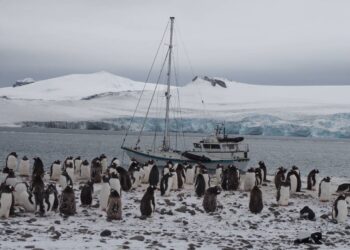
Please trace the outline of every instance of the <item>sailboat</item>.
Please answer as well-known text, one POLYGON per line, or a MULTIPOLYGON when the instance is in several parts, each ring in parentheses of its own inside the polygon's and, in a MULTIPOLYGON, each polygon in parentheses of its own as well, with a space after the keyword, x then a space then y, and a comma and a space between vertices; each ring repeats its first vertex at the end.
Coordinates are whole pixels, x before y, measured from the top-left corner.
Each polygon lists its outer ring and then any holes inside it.
POLYGON ((193 148, 186 150, 178 150, 172 148, 170 142, 169 119, 169 111, 171 95, 171 80, 172 58, 173 43, 174 17, 170 17, 170 38, 167 55, 167 81, 167 88, 165 94, 166 99, 165 112, 164 134, 163 136, 162 145, 158 147, 143 149, 139 145, 140 140, 138 140, 135 146, 125 146, 125 140, 127 133, 126 134, 121 147, 130 159, 134 159, 140 163, 147 163, 150 159, 154 161, 156 165, 160 167, 165 166, 168 162, 172 162, 174 164, 203 164, 210 170, 215 170, 218 164, 225 166, 232 164, 242 171, 246 170, 249 160, 248 154, 250 145, 243 143, 244 137, 229 137, 225 132, 225 128, 222 124, 217 126, 214 135, 208 136, 200 140, 193 143, 193 148))

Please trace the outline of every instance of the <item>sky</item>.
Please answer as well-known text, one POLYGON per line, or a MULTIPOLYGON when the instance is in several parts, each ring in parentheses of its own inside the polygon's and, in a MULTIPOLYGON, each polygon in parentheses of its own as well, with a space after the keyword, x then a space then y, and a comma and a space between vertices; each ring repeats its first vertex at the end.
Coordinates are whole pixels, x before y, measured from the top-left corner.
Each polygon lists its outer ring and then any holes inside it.
MULTIPOLYGON (((126 1, 112 0, 0 0, 0 87, 12 85, 16 80, 31 77, 37 80, 45 79, 73 73, 90 73, 103 70, 135 80, 144 81, 146 77, 170 16, 175 16, 174 58, 177 74, 178 84, 186 84, 196 75, 203 75, 223 77, 235 81, 259 84, 278 84, 292 85, 313 84, 328 85, 350 84, 350 33, 348 28, 350 21, 350 1, 302 0, 176 0, 130 0, 126 1)), ((157 59, 151 80, 155 82, 162 60, 157 59)), ((160 57, 164 55, 168 41, 164 41, 161 46, 160 57)))

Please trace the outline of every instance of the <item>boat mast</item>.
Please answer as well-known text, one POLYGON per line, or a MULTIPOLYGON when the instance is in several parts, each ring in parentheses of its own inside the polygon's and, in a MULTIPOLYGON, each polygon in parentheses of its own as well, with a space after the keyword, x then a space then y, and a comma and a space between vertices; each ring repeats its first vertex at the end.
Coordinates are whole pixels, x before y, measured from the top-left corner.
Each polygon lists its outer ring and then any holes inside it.
POLYGON ((168 57, 168 63, 167 82, 167 90, 165 94, 166 98, 166 105, 165 124, 164 135, 163 144, 163 148, 162 146, 163 151, 168 151, 170 148, 169 126, 169 116, 170 96, 171 98, 170 90, 171 72, 172 52, 173 44, 172 46, 173 34, 174 17, 170 17, 171 26, 170 27, 170 39, 168 57))

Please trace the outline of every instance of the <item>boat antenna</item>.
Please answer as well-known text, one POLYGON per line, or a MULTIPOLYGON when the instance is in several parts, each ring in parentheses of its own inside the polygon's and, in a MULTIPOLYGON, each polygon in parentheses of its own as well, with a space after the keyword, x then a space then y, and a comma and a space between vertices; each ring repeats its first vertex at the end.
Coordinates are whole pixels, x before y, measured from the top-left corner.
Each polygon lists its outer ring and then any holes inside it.
POLYGON ((171 71, 172 54, 173 44, 172 46, 173 35, 173 31, 174 21, 175 17, 170 17, 170 40, 168 54, 168 63, 167 82, 167 90, 165 94, 166 98, 166 105, 165 124, 164 135, 163 144, 163 148, 162 146, 163 151, 169 151, 170 147, 169 127, 169 110, 171 94, 170 93, 171 71))

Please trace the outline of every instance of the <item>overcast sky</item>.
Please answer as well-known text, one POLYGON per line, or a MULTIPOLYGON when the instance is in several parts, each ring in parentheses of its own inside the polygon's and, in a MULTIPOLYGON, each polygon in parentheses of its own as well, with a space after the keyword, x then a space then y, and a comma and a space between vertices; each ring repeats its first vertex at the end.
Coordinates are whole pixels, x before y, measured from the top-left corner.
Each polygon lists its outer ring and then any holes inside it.
POLYGON ((235 81, 264 84, 350 84, 350 1, 297 0, 283 1, 258 0, 254 1, 244 0, 197 0, 177 0, 173 1, 159 0, 120 1, 114 0, 0 0, 0 86, 11 85, 15 80, 27 77, 31 77, 37 80, 50 78, 71 73, 88 73, 104 70, 136 80, 144 81, 169 17, 175 16, 177 40, 175 40, 175 58, 181 83, 187 83, 195 75, 221 76, 235 81), (194 72, 190 70, 189 60, 194 72))

